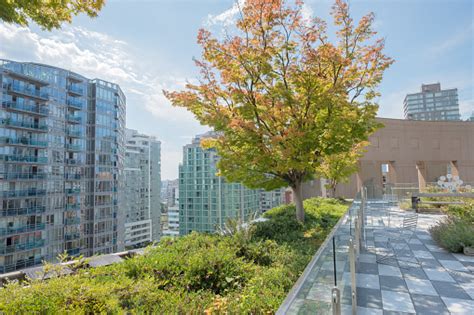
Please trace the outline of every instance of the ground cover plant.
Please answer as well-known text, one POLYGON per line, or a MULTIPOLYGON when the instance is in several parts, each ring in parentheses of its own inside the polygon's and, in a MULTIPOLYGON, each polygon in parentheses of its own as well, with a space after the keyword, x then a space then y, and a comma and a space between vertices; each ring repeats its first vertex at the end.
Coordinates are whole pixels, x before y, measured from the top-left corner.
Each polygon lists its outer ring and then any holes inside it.
POLYGON ((294 205, 286 205, 268 211, 265 215, 269 220, 253 225, 247 230, 228 235, 192 234, 176 239, 163 239, 156 247, 150 247, 145 255, 133 257, 123 262, 109 266, 89 269, 79 269, 75 274, 44 280, 31 280, 24 283, 13 282, 0 289, 0 312, 8 314, 15 313, 138 313, 187 314, 244 313, 263 314, 274 313, 326 236, 348 207, 343 202, 332 199, 313 198, 305 201, 307 216, 304 224, 297 222, 294 205))

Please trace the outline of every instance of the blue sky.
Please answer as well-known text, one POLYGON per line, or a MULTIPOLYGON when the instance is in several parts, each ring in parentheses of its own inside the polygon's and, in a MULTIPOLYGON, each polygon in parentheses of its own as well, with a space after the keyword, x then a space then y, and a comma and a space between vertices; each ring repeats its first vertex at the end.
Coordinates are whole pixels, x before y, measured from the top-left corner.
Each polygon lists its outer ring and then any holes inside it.
MULTIPOLYGON (((46 63, 73 70, 92 78, 99 77, 120 84, 127 97, 127 127, 155 136, 162 141, 162 179, 176 178, 184 144, 188 143, 195 134, 203 132, 208 128, 199 125, 185 109, 173 108, 161 93, 162 89, 181 89, 186 81, 196 79, 196 70, 191 58, 200 56, 200 50, 196 42, 197 30, 202 27, 210 28, 218 34, 223 27, 232 27, 234 0, 109 0, 97 19, 92 19, 82 16, 75 18, 72 25, 65 25, 60 31, 44 32, 34 25, 24 28, 0 23, 0 58, 46 63)), ((474 2, 469 0, 373 0, 349 2, 355 19, 372 10, 376 15, 375 27, 381 37, 386 37, 386 53, 397 61, 387 72, 380 88, 381 93, 379 117, 402 118, 402 105, 405 94, 419 91, 422 83, 440 82, 443 88, 458 88, 462 116, 466 119, 474 110, 474 6, 474 2)), ((328 20, 332 1, 306 0, 305 13, 328 20)))

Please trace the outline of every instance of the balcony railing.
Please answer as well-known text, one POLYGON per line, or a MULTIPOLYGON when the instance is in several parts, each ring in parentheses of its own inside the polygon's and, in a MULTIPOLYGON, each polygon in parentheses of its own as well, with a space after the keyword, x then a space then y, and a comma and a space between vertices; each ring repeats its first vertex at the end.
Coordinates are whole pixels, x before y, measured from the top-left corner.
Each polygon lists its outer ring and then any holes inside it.
POLYGON ((68 255, 73 256, 79 255, 80 251, 80 248, 74 248, 76 249, 71 249, 67 250, 68 255))
POLYGON ((75 240, 80 238, 80 233, 65 233, 64 238, 66 241, 70 241, 75 240))
POLYGON ((80 180, 82 177, 82 175, 80 174, 65 174, 65 179, 68 180, 80 180))
POLYGON ((8 91, 12 91, 16 93, 32 97, 38 98, 42 100, 48 100, 49 95, 45 92, 40 90, 33 89, 15 84, 9 84, 3 87, 8 91))
POLYGON ((23 190, 14 190, 0 191, 1 195, 5 198, 26 197, 45 196, 46 194, 46 190, 44 189, 27 189, 23 190))
POLYGON ((39 172, 41 173, 0 173, 0 179, 7 180, 37 180, 46 179, 47 177, 47 173, 39 172))
POLYGON ((13 128, 28 129, 47 132, 48 128, 46 124, 42 123, 37 123, 26 121, 21 121, 13 120, 9 118, 5 118, 7 119, 3 119, 0 121, 0 125, 2 125, 13 128))
POLYGON ((0 228, 0 236, 23 233, 37 231, 44 230, 45 228, 45 223, 38 223, 36 224, 27 224, 16 227, 14 227, 0 228))
POLYGON ((83 135, 82 131, 74 130, 68 130, 67 133, 68 136, 74 138, 82 138, 83 136, 83 135))
POLYGON ((5 266, 0 266, 0 273, 2 273, 11 272, 16 270, 25 268, 30 267, 41 264, 43 260, 43 257, 38 257, 36 258, 31 258, 18 260, 16 263, 8 264, 3 265, 5 266))
POLYGON ((48 162, 48 158, 46 157, 31 156, 15 155, 0 155, 0 161, 9 162, 29 163, 40 164, 47 164, 48 162))
POLYGON ((8 209, 4 209, 0 210, 0 216, 9 216, 26 215, 41 214, 45 212, 46 208, 45 206, 31 206, 33 207, 14 208, 8 209))
POLYGON ((81 193, 81 189, 79 188, 66 188, 65 191, 66 194, 77 194, 81 193))
POLYGON ((66 206, 66 210, 75 210, 80 209, 80 205, 82 204, 78 203, 67 203, 66 206))
POLYGON ((80 95, 84 95, 82 94, 84 93, 83 88, 80 87, 75 85, 69 85, 68 87, 68 91, 74 94, 80 95))
POLYGON ((356 314, 357 310, 356 267, 358 256, 363 245, 365 214, 367 195, 365 188, 357 196, 348 210, 336 225, 313 257, 295 284, 278 310, 276 314, 298 314, 308 312, 314 314, 341 314, 342 303, 349 311, 352 307, 352 314, 356 314))
POLYGON ((82 151, 83 149, 81 145, 73 144, 68 144, 70 143, 66 144, 66 149, 69 151, 82 151))
POLYGON ((40 248, 44 246, 45 242, 43 239, 34 242, 30 242, 21 244, 3 245, 0 245, 0 254, 5 254, 14 253, 20 251, 29 250, 37 248, 40 248))
POLYGON ((76 217, 71 217, 73 218, 65 218, 64 220, 64 224, 67 225, 75 225, 80 224, 80 218, 76 217))
POLYGON ((39 115, 44 116, 48 115, 49 111, 49 109, 45 106, 30 105, 18 103, 18 102, 7 101, 3 101, 2 103, 2 107, 6 109, 36 114, 39 115))
POLYGON ((77 123, 81 123, 82 121, 82 117, 78 116, 70 115, 66 115, 66 119, 70 122, 77 123))
POLYGON ((68 98, 66 102, 68 106, 80 109, 83 109, 84 105, 80 100, 75 100, 77 99, 68 98))
POLYGON ((40 141, 24 137, 20 138, 6 137, 1 137, 0 140, 0 144, 11 145, 26 146, 41 147, 45 147, 49 146, 47 141, 40 141))

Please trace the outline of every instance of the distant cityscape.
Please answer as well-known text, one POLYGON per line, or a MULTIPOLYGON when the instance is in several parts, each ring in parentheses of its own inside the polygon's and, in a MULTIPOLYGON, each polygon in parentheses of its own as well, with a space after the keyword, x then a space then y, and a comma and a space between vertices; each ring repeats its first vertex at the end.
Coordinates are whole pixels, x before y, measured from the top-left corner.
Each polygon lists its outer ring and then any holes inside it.
MULTIPOLYGON (((203 149, 200 144, 201 139, 216 136, 212 132, 196 136, 189 144, 184 145, 178 179, 161 181, 161 144, 158 136, 147 135, 125 127, 126 98, 119 85, 99 79, 90 79, 76 73, 49 65, 0 60, 1 99, 0 118, 0 182, 2 201, 0 205, 0 272, 5 273, 37 265, 44 261, 55 261, 56 257, 65 251, 71 256, 104 254, 142 247, 157 241, 162 237, 175 237, 188 234, 194 231, 212 233, 223 227, 230 218, 244 222, 276 206, 292 202, 291 193, 285 188, 269 191, 250 189, 239 183, 232 183, 217 175, 218 153, 212 149, 203 149)), ((448 121, 461 123, 457 88, 441 89, 440 83, 422 85, 421 92, 409 93, 400 102, 407 120, 448 121)), ((320 186, 320 194, 327 195, 322 183, 314 180, 307 187, 320 186)), ((392 136, 390 144, 396 150, 399 144, 392 136)), ((387 172, 392 168, 392 164, 383 164, 387 172)), ((468 120, 474 122, 474 112, 468 120)))

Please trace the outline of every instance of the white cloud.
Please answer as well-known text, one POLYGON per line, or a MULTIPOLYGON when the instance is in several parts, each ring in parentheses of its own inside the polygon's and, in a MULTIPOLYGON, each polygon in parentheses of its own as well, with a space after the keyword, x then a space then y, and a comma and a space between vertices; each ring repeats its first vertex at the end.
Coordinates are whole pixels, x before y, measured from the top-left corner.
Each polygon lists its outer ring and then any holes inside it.
POLYGON ((246 0, 238 0, 233 3, 232 7, 219 14, 215 15, 209 14, 204 24, 206 27, 210 27, 216 25, 221 25, 226 26, 233 25, 235 22, 240 10, 245 4, 246 0))
POLYGON ((444 54, 462 44, 468 41, 472 41, 474 37, 474 22, 471 22, 471 24, 464 27, 461 31, 457 32, 453 35, 441 42, 431 48, 431 52, 434 57, 444 54))

